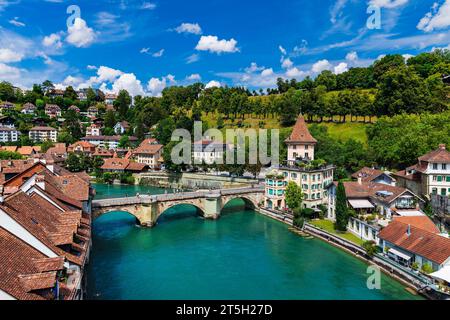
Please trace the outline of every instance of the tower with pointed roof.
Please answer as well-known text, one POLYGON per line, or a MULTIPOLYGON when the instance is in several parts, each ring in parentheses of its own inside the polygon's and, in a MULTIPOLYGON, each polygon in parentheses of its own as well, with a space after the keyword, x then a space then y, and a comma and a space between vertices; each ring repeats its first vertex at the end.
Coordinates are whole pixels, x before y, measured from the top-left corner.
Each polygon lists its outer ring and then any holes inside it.
POLYGON ((299 160, 308 161, 314 160, 314 151, 317 141, 310 133, 307 127, 304 117, 301 114, 298 118, 291 134, 285 141, 287 145, 288 149, 287 161, 291 164, 299 160))

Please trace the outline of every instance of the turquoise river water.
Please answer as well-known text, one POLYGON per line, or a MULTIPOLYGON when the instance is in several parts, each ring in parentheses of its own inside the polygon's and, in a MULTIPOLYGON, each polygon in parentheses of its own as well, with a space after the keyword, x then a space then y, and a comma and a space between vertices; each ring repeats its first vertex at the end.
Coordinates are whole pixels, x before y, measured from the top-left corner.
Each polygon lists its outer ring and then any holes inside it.
MULTIPOLYGON (((239 207, 237 201, 225 209, 218 221, 203 220, 192 206, 181 205, 168 210, 159 220, 156 228, 146 229, 136 226, 134 217, 124 212, 109 213, 98 218, 93 225, 93 249, 88 270, 88 298, 93 299, 309 299, 419 299, 406 291, 403 285, 382 274, 381 290, 369 290, 366 285, 367 277, 367 265, 343 251, 317 239, 310 240, 302 238, 288 231, 288 226, 254 212, 239 207)), ((151 187, 94 185, 97 191, 97 198, 114 197, 143 193, 158 194, 166 191, 151 187)))

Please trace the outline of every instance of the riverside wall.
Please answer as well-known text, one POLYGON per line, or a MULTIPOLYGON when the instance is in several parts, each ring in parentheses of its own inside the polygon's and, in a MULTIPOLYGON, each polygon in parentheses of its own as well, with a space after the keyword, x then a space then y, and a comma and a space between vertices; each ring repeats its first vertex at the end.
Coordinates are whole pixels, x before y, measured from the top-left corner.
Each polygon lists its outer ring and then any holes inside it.
POLYGON ((187 189, 191 190, 200 189, 221 189, 252 186, 260 183, 257 179, 229 177, 225 176, 196 173, 181 173, 179 174, 163 172, 147 172, 145 173, 134 174, 136 184, 175 189, 187 189))

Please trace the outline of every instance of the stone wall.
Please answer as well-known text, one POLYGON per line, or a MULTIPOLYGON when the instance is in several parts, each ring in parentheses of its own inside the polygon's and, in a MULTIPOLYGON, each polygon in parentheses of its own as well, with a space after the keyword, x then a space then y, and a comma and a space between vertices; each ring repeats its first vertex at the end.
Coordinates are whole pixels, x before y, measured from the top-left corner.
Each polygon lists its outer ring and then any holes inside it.
POLYGON ((205 174, 193 173, 185 173, 177 174, 162 172, 150 172, 146 173, 134 174, 136 184, 168 188, 191 189, 218 189, 229 188, 244 187, 259 183, 258 179, 237 178, 205 174))

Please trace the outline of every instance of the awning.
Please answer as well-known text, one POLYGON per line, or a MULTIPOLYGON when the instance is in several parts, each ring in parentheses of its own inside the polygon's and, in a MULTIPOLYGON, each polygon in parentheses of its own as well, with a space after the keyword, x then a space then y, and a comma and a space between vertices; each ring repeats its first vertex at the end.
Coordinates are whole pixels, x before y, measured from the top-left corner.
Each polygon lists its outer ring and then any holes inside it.
POLYGON ((446 281, 446 282, 450 283, 450 266, 445 266, 438 271, 431 274, 429 275, 432 277, 437 279, 446 281))
POLYGON ((356 200, 349 200, 350 205, 355 209, 371 209, 375 207, 367 200, 363 199, 358 199, 356 200))
POLYGON ((390 251, 389 252, 401 258, 406 260, 410 260, 413 256, 412 254, 401 252, 400 251, 393 248, 392 248, 388 250, 390 251))

